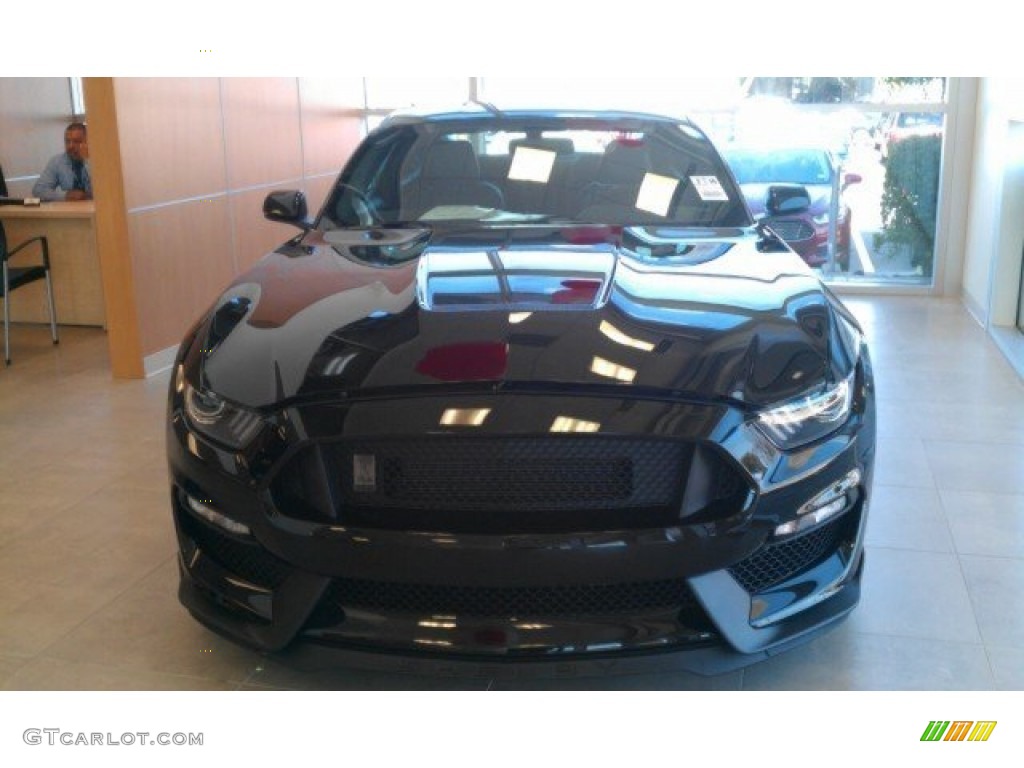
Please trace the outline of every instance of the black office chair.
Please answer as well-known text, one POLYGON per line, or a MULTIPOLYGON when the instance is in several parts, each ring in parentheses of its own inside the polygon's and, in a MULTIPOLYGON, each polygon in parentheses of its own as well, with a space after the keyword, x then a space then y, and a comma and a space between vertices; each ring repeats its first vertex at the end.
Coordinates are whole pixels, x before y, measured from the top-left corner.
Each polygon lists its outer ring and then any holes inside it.
MULTIPOLYGON (((4 304, 4 345, 6 366, 11 364, 9 335, 10 325, 10 296, 12 291, 20 287, 41 279, 45 279, 53 344, 59 344, 50 270, 48 243, 45 236, 33 237, 9 249, 2 221, 0 221, 0 262, 2 262, 2 277, 0 277, 0 297, 4 304), (15 267, 10 264, 11 257, 33 243, 38 243, 41 249, 42 263, 15 267)), ((9 196, 2 168, 0 166, 0 197, 5 198, 9 196)))

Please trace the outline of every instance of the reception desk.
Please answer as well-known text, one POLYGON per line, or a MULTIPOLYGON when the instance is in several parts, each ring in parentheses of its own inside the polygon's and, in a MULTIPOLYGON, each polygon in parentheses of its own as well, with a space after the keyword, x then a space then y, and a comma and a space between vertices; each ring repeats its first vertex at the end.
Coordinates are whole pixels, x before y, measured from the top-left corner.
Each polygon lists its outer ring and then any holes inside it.
MULTIPOLYGON (((43 235, 48 239, 57 320, 59 324, 105 326, 104 297, 94 229, 94 203, 90 201, 44 203, 36 207, 9 205, 0 206, 0 219, 3 223, 9 246, 13 246, 31 237, 43 235)), ((23 322, 49 322, 44 281, 38 281, 11 293, 11 320, 23 322)), ((13 265, 38 261, 38 247, 34 245, 12 258, 13 265)))

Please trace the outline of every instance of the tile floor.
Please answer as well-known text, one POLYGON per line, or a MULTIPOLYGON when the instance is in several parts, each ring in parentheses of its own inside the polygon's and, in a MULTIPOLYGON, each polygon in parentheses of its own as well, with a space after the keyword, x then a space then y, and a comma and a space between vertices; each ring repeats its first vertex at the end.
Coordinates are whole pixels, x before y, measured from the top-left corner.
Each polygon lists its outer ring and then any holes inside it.
POLYGON ((428 676, 376 671, 368 667, 307 671, 287 658, 270 658, 238 647, 197 625, 176 602, 175 546, 166 497, 162 428, 166 374, 144 381, 114 381, 109 374, 105 335, 99 330, 64 328, 61 346, 51 347, 44 328, 18 327, 14 333, 14 364, 0 374, 0 688, 19 690, 74 689, 476 689, 493 688, 867 690, 1024 689, 1024 384, 957 300, 849 297, 847 303, 864 324, 872 346, 878 386, 880 423, 877 467, 862 603, 843 625, 802 648, 736 672, 708 679, 677 671, 667 659, 658 671, 574 679, 428 676))

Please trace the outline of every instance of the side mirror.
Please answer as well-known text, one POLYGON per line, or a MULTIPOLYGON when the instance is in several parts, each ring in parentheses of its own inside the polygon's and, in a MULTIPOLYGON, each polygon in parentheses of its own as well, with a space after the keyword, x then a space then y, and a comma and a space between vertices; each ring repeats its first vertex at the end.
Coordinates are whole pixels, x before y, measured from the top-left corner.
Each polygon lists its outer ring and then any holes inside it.
POLYGON ((863 180, 860 174, 850 172, 845 174, 844 173, 842 189, 844 189, 849 186, 859 183, 863 180))
POLYGON ((807 189, 801 185, 790 184, 784 185, 771 185, 766 192, 765 210, 769 216, 799 213, 805 211, 810 207, 811 201, 807 189))
POLYGON ((295 190, 279 190, 269 193, 263 202, 263 213, 265 218, 271 221, 290 224, 305 230, 311 229, 311 224, 307 219, 308 211, 305 197, 302 191, 295 190))

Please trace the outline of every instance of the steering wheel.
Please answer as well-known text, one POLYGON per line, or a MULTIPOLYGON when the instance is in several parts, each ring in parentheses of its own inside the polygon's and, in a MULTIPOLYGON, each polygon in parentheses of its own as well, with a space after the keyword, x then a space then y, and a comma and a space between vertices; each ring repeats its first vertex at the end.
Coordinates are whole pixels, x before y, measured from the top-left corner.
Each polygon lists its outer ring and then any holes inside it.
POLYGON ((383 220, 374 204, 366 193, 356 187, 346 184, 338 184, 339 189, 351 194, 352 200, 352 208, 359 220, 359 224, 363 226, 371 226, 377 224, 383 223, 383 220))

